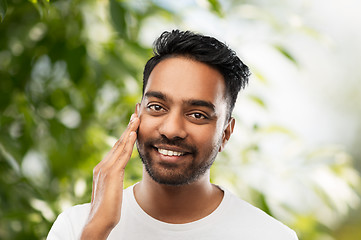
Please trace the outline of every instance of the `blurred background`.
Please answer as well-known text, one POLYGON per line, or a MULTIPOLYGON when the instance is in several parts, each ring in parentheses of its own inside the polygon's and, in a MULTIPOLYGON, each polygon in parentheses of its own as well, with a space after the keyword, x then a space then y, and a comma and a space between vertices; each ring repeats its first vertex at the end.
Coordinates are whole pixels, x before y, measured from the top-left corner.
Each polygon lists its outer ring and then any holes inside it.
MULTIPOLYGON (((250 85, 240 94, 234 113, 236 128, 229 144, 212 168, 212 181, 223 186, 277 218, 296 231, 300 240, 359 240, 361 235, 361 178, 361 69, 359 65, 361 54, 361 5, 358 0, 253 0, 191 0, 177 1, 155 0, 148 1, 94 0, 0 0, 0 239, 44 239, 58 214, 72 205, 90 201, 93 168, 109 150, 125 128, 136 103, 141 100, 141 83, 143 66, 152 53, 151 47, 154 40, 162 31, 175 29, 190 30, 214 36, 234 49, 252 71, 250 85)), ((135 150, 127 167, 125 185, 130 186, 141 179, 141 164, 135 150)))

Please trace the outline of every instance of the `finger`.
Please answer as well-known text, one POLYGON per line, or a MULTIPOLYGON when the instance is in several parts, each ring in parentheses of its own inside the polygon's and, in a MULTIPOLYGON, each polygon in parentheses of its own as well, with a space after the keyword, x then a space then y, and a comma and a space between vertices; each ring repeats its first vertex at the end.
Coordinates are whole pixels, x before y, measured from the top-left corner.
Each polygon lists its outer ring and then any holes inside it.
POLYGON ((99 177, 99 173, 97 169, 98 166, 96 166, 93 170, 93 175, 92 190, 91 203, 93 203, 95 199, 96 190, 97 190, 96 188, 99 177))
MULTIPOLYGON (((116 142, 112 148, 107 154, 103 160, 99 163, 98 164, 97 168, 100 169, 104 168, 106 169, 111 168, 114 163, 119 157, 122 152, 127 141, 130 133, 135 131, 139 127, 140 121, 136 114, 132 114, 132 116, 129 123, 127 128, 122 135, 120 139, 116 142)), ((134 141, 132 140, 133 141, 132 146, 134 146, 135 139, 134 141)), ((128 161, 127 159, 126 162, 128 161)))
POLYGON ((130 159, 137 136, 136 132, 132 131, 129 135, 128 140, 125 145, 121 154, 118 158, 118 159, 117 163, 120 165, 118 166, 120 169, 124 169, 130 159))
POLYGON ((129 134, 133 129, 137 129, 139 125, 139 119, 136 114, 132 114, 132 116, 129 123, 127 128, 123 133, 116 143, 114 144, 112 148, 98 165, 102 166, 107 165, 108 165, 108 162, 112 162, 111 163, 117 159, 113 157, 118 154, 115 153, 119 151, 120 148, 122 150, 124 146, 124 140, 125 142, 129 134))
POLYGON ((114 145, 111 151, 112 153, 124 142, 122 141, 126 141, 126 139, 129 135, 130 132, 136 130, 134 129, 138 128, 137 124, 134 123, 136 123, 138 118, 136 113, 133 113, 131 117, 127 127, 126 129, 118 140, 114 145))
POLYGON ((133 125, 131 129, 133 129, 133 130, 129 132, 129 134, 125 136, 125 137, 115 150, 114 150, 112 158, 118 159, 121 155, 128 152, 125 148, 126 145, 128 144, 132 145, 130 147, 130 154, 131 152, 133 147, 136 139, 136 132, 135 132, 138 127, 140 122, 139 119, 135 119, 133 123, 133 125), (135 136, 133 135, 134 133, 135 135, 135 136))
POLYGON ((95 193, 96 189, 94 188, 96 188, 96 184, 95 179, 93 179, 92 188, 91 203, 95 202, 94 201, 95 193))

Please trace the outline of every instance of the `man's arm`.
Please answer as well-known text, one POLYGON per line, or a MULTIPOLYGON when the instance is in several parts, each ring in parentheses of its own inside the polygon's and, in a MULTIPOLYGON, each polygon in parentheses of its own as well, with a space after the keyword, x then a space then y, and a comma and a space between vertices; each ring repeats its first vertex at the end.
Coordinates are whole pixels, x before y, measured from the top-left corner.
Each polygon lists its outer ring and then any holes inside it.
POLYGON ((93 185, 91 203, 91 207, 88 219, 83 229, 81 236, 81 240, 102 239, 106 239, 112 229, 116 226, 120 219, 123 193, 123 181, 125 168, 131 156, 136 139, 136 131, 139 125, 140 121, 135 112, 132 116, 127 128, 120 138, 115 144, 111 150, 106 156, 93 170, 93 185))

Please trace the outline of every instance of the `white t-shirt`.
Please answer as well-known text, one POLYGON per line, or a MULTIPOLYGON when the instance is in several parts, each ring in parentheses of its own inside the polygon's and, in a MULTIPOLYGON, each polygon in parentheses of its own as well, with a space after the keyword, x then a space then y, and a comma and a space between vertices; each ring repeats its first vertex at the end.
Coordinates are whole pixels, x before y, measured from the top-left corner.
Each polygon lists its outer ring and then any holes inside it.
MULTIPOLYGON (((109 240, 196 240, 216 240, 220 239, 225 240, 235 239, 250 240, 298 240, 295 232, 259 209, 240 199, 223 188, 224 193, 223 200, 216 210, 204 218, 190 223, 182 224, 171 224, 159 221, 153 218, 143 211, 136 201, 133 192, 133 186, 124 190, 121 220, 108 236, 109 240)), ((87 219, 90 208, 90 203, 86 204, 74 206, 60 214, 54 223, 47 237, 48 240, 79 240, 84 225, 87 219)))

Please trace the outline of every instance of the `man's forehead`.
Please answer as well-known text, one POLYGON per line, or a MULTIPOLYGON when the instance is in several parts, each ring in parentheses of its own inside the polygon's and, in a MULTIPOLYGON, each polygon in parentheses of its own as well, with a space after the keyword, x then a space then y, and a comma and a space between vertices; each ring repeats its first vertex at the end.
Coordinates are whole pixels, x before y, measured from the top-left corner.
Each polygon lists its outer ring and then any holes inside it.
POLYGON ((225 84, 224 79, 220 72, 204 63, 182 57, 175 57, 166 59, 157 64, 150 75, 144 92, 150 91, 161 92, 168 95, 173 96, 181 95, 187 98, 201 99, 208 98, 208 100, 225 95, 225 84))

